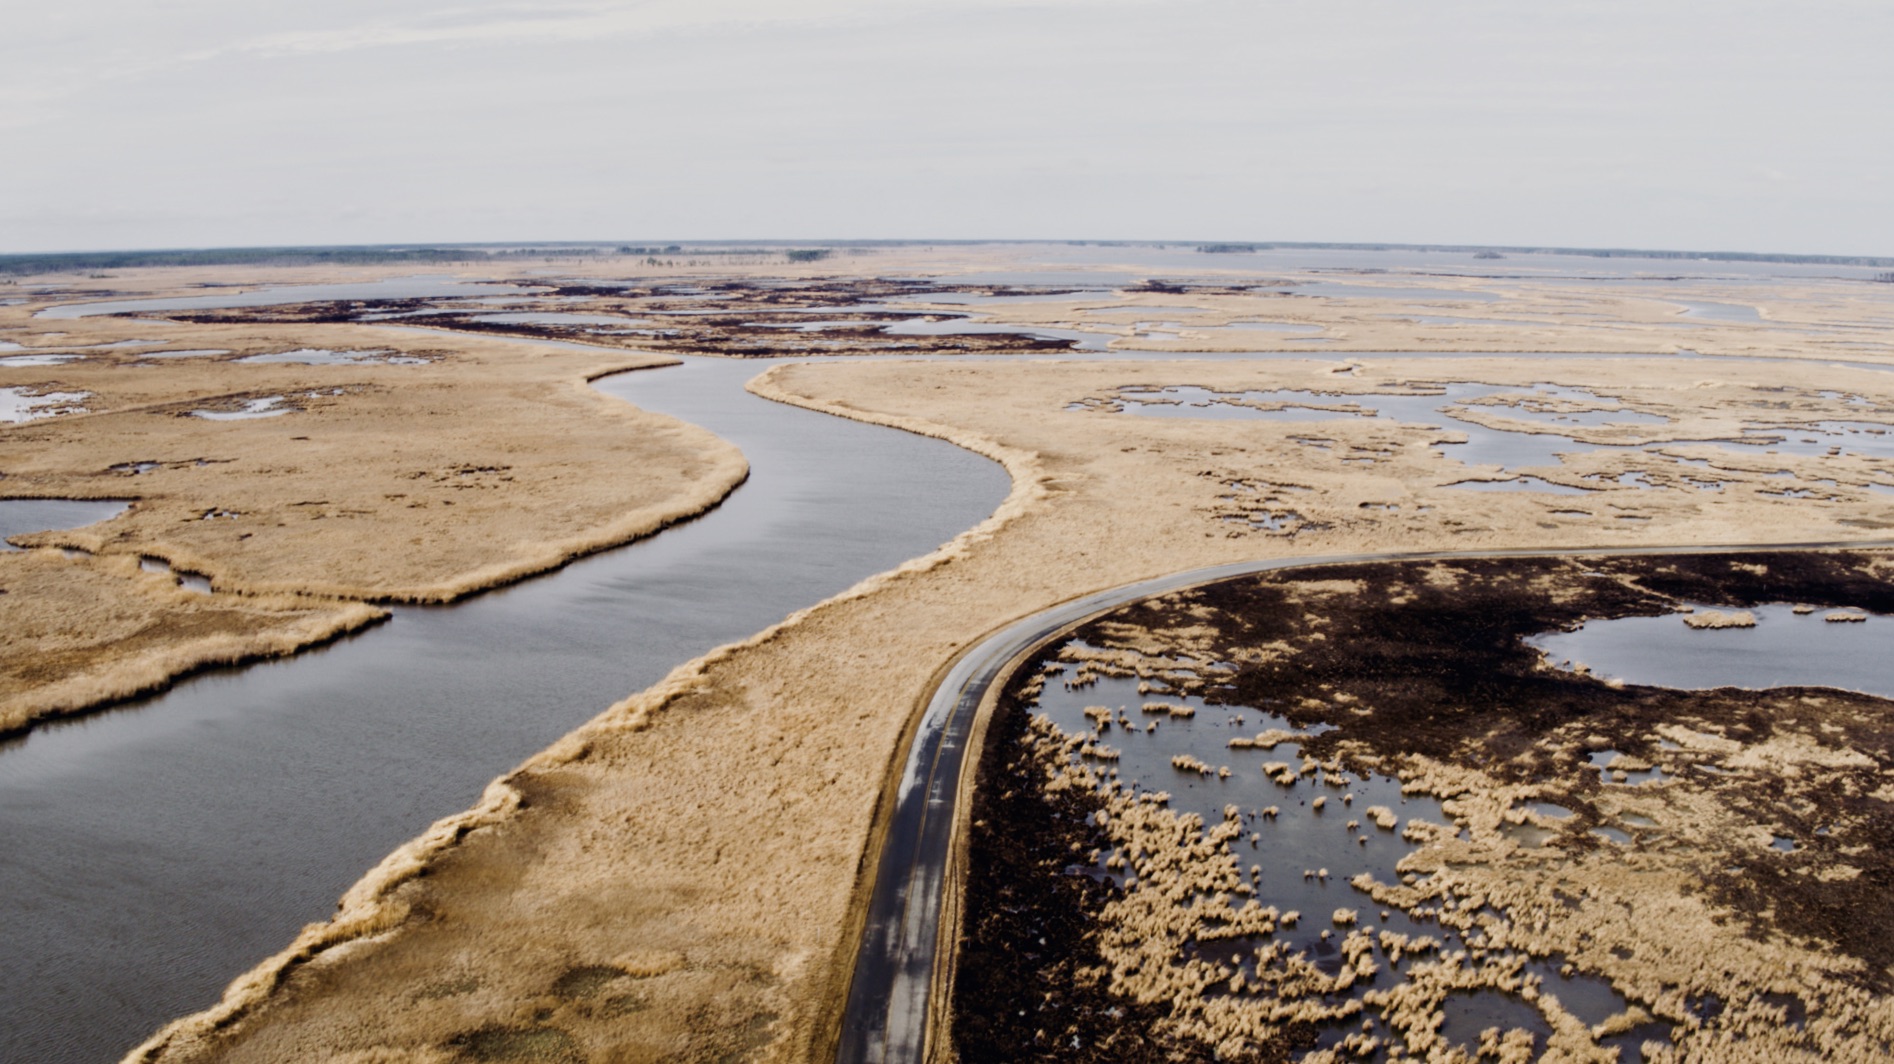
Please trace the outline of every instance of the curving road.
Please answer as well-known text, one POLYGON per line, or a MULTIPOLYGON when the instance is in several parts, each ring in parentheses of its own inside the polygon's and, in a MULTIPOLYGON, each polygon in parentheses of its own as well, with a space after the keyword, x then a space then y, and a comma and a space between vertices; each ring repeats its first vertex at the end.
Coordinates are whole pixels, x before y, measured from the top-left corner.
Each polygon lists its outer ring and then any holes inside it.
POLYGON ((1483 558, 1732 553, 1752 550, 1869 549, 1894 547, 1894 540, 1616 548, 1375 553, 1247 561, 1191 570, 1128 584, 1070 600, 1002 628, 958 657, 930 695, 903 767, 870 899, 840 1033, 837 1064, 903 1064, 941 1055, 945 1046, 930 1043, 946 1030, 944 992, 954 961, 959 920, 944 910, 955 843, 956 808, 971 753, 968 741, 990 692, 1011 662, 1063 632, 1105 612, 1146 597, 1260 572, 1344 563, 1483 558))

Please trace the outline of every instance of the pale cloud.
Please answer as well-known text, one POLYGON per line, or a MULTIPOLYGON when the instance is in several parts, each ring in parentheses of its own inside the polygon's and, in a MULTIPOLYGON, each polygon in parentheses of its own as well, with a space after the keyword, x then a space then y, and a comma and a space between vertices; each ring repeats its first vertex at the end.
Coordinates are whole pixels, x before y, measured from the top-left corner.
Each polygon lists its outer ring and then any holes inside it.
POLYGON ((124 0, 69 0, 31 16, 43 22, 38 30, 0 35, 0 130, 55 119, 58 101, 80 92, 131 85, 156 75, 243 57, 275 58, 411 48, 494 46, 521 47, 636 39, 664 34, 712 32, 855 19, 889 23, 929 12, 956 11, 971 15, 1004 10, 1097 9, 1151 4, 1158 0, 668 0, 596 0, 561 3, 442 3, 426 0, 391 3, 354 0, 276 4, 226 0, 189 0, 173 4, 128 3, 124 0))
POLYGON ((1888 174, 1894 173, 1894 68, 1880 52, 1894 34, 1894 7, 1870 0, 1793 5, 1756 0, 1523 4, 1510 0, 1034 0, 657 0, 453 3, 66 0, 12 20, 0 41, 0 117, 10 163, 0 169, 0 250, 74 246, 624 237, 982 236, 1416 240, 1672 245, 1884 253, 1894 249, 1888 174))

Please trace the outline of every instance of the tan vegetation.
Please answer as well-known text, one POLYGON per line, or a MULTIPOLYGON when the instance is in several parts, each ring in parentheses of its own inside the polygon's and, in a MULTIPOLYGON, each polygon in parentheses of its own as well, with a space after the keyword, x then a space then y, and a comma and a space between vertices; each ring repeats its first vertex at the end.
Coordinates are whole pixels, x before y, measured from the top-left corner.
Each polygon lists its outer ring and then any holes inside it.
MULTIPOLYGON (((1635 468, 1622 454, 1570 463, 1546 479, 1597 491, 1578 498, 1446 488, 1469 472, 1427 445, 1453 431, 1356 418, 1319 422, 1320 448, 1309 423, 1142 418, 1108 412, 1118 388, 1191 384, 1220 389, 1318 388, 1366 405, 1375 390, 1472 379, 1521 389, 1546 381, 1592 388, 1629 408, 1674 418, 1666 425, 1565 432, 1616 442, 1712 438, 1760 412, 1810 421, 1862 412, 1824 389, 1894 409, 1894 390, 1881 374, 1819 362, 1886 352, 1889 325, 1880 305, 1819 281, 1766 291, 1769 324, 1693 328, 1687 345, 1704 352, 1817 358, 1786 392, 1779 367, 1741 362, 1579 359, 1525 363, 1503 358, 1335 363, 865 364, 779 367, 752 385, 767 397, 951 440, 1007 464, 1015 489, 993 518, 943 550, 673 672, 494 784, 480 807, 450 819, 388 860, 348 893, 339 912, 233 985, 220 1005, 158 1034, 138 1058, 246 1060, 453 1056, 471 1046, 557 1044, 590 1059, 809 1059, 825 1055, 846 981, 877 799, 916 702, 951 655, 1000 623, 1085 591, 1197 566, 1261 557, 1371 550, 1869 538, 1893 525, 1867 489, 1873 470, 1852 459, 1781 456, 1736 463, 1700 444, 1673 442, 1665 452, 1717 461, 1723 492, 1696 492, 1646 457, 1660 491, 1603 483, 1635 468), (1226 521, 1238 483, 1270 484, 1303 518, 1283 536, 1226 521), (1763 492, 1797 485, 1819 493, 1795 500, 1763 492)), ((1611 289, 1510 282, 1494 317, 1537 314, 1532 326, 1424 326, 1405 300, 1347 304, 1255 294, 1229 295, 1187 325, 1265 317, 1321 324, 1330 349, 1664 351, 1685 345, 1673 305, 1611 289)), ((638 419, 572 383, 627 356, 558 352, 519 371, 518 388, 542 368, 563 383, 534 385, 541 402, 631 426, 638 419)), ((382 383, 449 371, 449 360, 425 366, 221 367, 278 374, 253 390, 382 383)), ((219 541, 152 552, 225 582, 271 587, 284 573, 219 541)), ((388 385, 281 418, 210 426, 286 438, 270 444, 273 464, 295 454, 287 437, 360 401, 391 412, 405 389, 388 385)), ((270 334, 286 343, 488 351, 471 341, 380 334, 365 326, 298 326, 270 334)), ((1125 345, 1295 350, 1282 334, 1219 332, 1177 343, 1139 340, 1122 325, 1125 345)), ((1095 323, 1104 318, 1076 302, 1005 306, 995 320, 1095 323)), ((951 264, 906 253, 863 261, 873 268, 982 269, 1010 259, 976 248, 951 264)), ((447 594, 457 587, 397 569, 365 573, 358 585, 447 594)), ((1492 967, 1462 958, 1442 963, 1433 994, 1492 967)), ((7 371, 0 383, 93 384, 59 371, 7 371)), ((1123 818, 1171 816, 1157 794, 1113 809, 1123 818)), ((110 461, 195 460, 196 450, 113 454, 110 461)), ((1747 299, 1728 285, 1679 286, 1687 298, 1747 299)), ((77 494, 48 447, 35 460, 66 480, 33 493, 77 494)), ((1179 297, 1149 292, 1085 303, 1162 305, 1179 297)), ((33 433, 106 420, 90 416, 0 431, 33 433)), ((1373 960, 1357 927, 1342 938, 1353 958, 1373 960)), ((1179 659, 1168 668, 1181 685, 1203 663, 1179 659)), ((202 495, 202 506, 243 509, 220 491, 202 495)), ((389 464, 396 472, 451 467, 432 460, 389 464)), ((1467 417, 1519 421, 1497 407, 1467 417)), ((1285 966, 1283 979, 1331 978, 1285 966)))
POLYGON ((637 538, 712 506, 746 475, 741 454, 703 430, 639 410, 590 388, 586 381, 611 371, 668 364, 667 359, 354 326, 195 326, 109 319, 48 320, 31 317, 44 300, 0 308, 0 335, 29 353, 66 351, 84 357, 58 365, 0 365, 0 384, 85 393, 84 412, 0 427, 0 493, 8 497, 129 499, 129 512, 96 526, 16 537, 18 545, 86 552, 64 564, 65 580, 44 580, 45 562, 1 563, 0 632, 12 667, 0 674, 1 731, 49 714, 74 712, 154 687, 197 666, 289 652, 380 615, 359 602, 446 601, 556 567, 576 557, 637 538), (141 555, 209 579, 218 594, 154 596, 146 589, 108 590, 141 555), (342 365, 244 363, 243 357, 305 348, 384 353, 342 365), (281 416, 212 421, 193 412, 239 410, 258 398, 280 398, 281 416), (170 350, 216 350, 225 354, 167 357, 170 350), (97 347, 140 338, 161 341, 151 346, 97 347))
POLYGON ((1734 628, 1753 628, 1756 624, 1756 619, 1753 613, 1747 610, 1733 611, 1705 610, 1684 615, 1684 623, 1690 628, 1712 630, 1734 628))
POLYGON ((76 711, 157 689, 182 673, 204 667, 282 655, 370 624, 387 613, 369 604, 279 596, 206 596, 180 590, 170 576, 142 572, 134 555, 70 559, 54 549, 0 554, 0 734, 25 728, 32 720, 76 711))

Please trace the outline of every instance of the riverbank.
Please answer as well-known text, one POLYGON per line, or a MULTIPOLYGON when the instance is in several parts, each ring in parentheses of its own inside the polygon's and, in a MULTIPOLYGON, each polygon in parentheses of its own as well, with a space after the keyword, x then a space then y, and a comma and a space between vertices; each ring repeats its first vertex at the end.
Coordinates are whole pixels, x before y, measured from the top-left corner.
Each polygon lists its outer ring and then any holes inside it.
POLYGON ((291 653, 386 615, 367 603, 445 602, 509 583, 647 535, 716 506, 748 473, 742 454, 710 433, 600 394, 589 382, 610 373, 676 364, 663 356, 522 346, 477 338, 347 326, 182 325, 110 318, 63 321, 35 317, 47 299, 0 307, 0 387, 25 396, 66 396, 63 405, 0 427, 0 491, 10 498, 126 498, 129 511, 97 525, 13 537, 24 553, 0 553, 0 627, 9 665, 0 671, 0 734, 151 690, 195 669, 291 653), (135 576, 141 557, 208 581, 212 594, 183 594, 135 576))
POLYGON ((6 593, 0 607, 7 634, 0 639, 7 652, 0 670, 0 737, 22 732, 38 721, 77 714, 159 689, 197 670, 284 656, 363 628, 387 617, 387 611, 373 605, 282 596, 206 596, 181 590, 172 576, 141 571, 136 555, 70 559, 54 549, 0 554, 0 579, 6 593))

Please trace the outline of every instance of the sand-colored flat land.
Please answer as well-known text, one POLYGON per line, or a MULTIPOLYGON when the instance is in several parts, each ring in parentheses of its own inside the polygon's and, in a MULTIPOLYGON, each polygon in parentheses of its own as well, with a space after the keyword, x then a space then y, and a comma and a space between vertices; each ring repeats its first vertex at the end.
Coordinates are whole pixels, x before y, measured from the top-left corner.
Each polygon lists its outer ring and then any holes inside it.
POLYGON ((1651 360, 1363 360, 1343 374, 1331 363, 1010 364, 890 363, 778 367, 751 386, 768 397, 951 439, 1007 463, 1015 490, 995 517, 939 552, 677 671, 667 682, 624 702, 491 787, 481 807, 440 824, 358 884, 338 914, 233 986, 222 1006, 174 1025, 134 1056, 148 1060, 418 1059, 814 1059, 831 1044, 848 971, 876 804, 915 703, 954 652, 1005 621, 1086 591, 1201 565, 1251 558, 1381 550, 1869 539, 1884 536, 1891 512, 1870 460, 1776 455, 1750 464, 1714 455, 1721 490, 1683 485, 1690 461, 1622 454, 1536 472, 1584 493, 1478 492, 1448 484, 1500 475, 1495 468, 1468 468, 1436 452, 1444 430, 1346 413, 1319 422, 1164 418, 1121 412, 1125 391, 1191 385, 1233 397, 1289 389, 1332 392, 1335 405, 1368 404, 1374 391, 1431 391, 1444 382, 1479 381, 1517 394, 1485 405, 1532 413, 1534 386, 1550 382, 1594 396, 1562 411, 1629 408, 1650 420, 1598 428, 1599 442, 1662 443, 1727 435, 1761 419, 1814 421, 1838 417, 1836 404, 1894 412, 1894 377, 1828 366, 1786 375, 1777 364, 1651 360), (1297 520, 1256 520, 1289 509, 1297 520))
POLYGON ((7 730, 45 713, 69 712, 143 688, 202 663, 281 652, 380 614, 342 601, 445 601, 554 567, 580 555, 633 539, 712 506, 742 479, 748 467, 736 449, 699 428, 638 410, 591 388, 586 381, 609 372, 668 364, 662 356, 525 345, 437 333, 356 326, 205 326, 96 317, 65 321, 32 317, 46 299, 0 308, 0 390, 56 402, 51 416, 0 425, 0 496, 126 499, 129 512, 95 526, 15 537, 15 545, 90 554, 58 562, 0 555, 0 623, 9 669, 0 684, 7 730), (146 589, 111 587, 141 555, 209 579, 215 594, 153 597, 146 589), (120 638, 135 631, 141 644, 134 667, 120 638), (223 631, 212 653, 200 633, 223 631), (337 364, 300 364, 307 357, 341 358, 337 364))
POLYGON ((1750 282, 1700 279, 1641 286, 1574 280, 1552 284, 1524 279, 1303 275, 1275 287, 1242 279, 1180 281, 1157 288, 1127 286, 1106 297, 981 306, 991 321, 1095 329, 1112 335, 1112 349, 1176 352, 1298 351, 1319 354, 1392 351, 1678 353, 1842 360, 1894 356, 1894 308, 1880 286, 1840 280, 1750 282))
MULTIPOLYGON (((722 255, 523 259, 428 268, 427 275, 462 281, 501 281, 520 287, 504 308, 476 301, 490 290, 468 288, 464 299, 434 298, 436 326, 477 332, 580 340, 605 347, 728 356, 1018 352, 1055 348, 1078 336, 1116 351, 1312 353, 1435 352, 1696 353, 1832 361, 1894 358, 1894 286, 1868 281, 1863 270, 1804 268, 1796 276, 1752 277, 1726 263, 1673 260, 1601 260, 1596 271, 1524 257, 1495 264, 1449 254, 1412 268, 1278 268, 1281 257, 1217 254, 1153 253, 1148 249, 1067 249, 1054 245, 987 245, 951 248, 899 247, 839 249, 831 258, 805 263, 722 255), (1062 330, 1049 338, 989 332, 931 335, 909 328, 916 320, 939 326, 974 313, 977 325, 1062 330), (574 312, 623 318, 614 324, 533 318, 574 312), (513 320, 491 319, 502 308, 513 320)), ((371 282, 413 277, 416 267, 172 268, 116 271, 109 277, 55 276, 36 297, 72 302, 111 296, 209 295, 274 286, 371 282)), ((207 318, 333 320, 351 311, 348 302, 313 294, 314 303, 257 310, 200 311, 207 318)))

